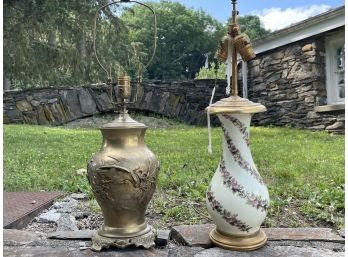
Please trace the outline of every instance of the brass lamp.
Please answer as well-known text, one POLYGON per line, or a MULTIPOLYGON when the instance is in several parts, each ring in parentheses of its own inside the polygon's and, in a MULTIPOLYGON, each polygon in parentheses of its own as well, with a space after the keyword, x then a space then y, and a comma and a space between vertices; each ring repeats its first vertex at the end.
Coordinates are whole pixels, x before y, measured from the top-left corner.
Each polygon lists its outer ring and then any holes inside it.
MULTIPOLYGON (((159 162, 154 154, 145 145, 144 138, 147 126, 132 119, 128 116, 127 106, 130 102, 131 95, 130 76, 122 75, 118 77, 116 98, 120 100, 116 102, 111 99, 112 103, 118 107, 116 119, 100 128, 103 138, 102 146, 99 152, 94 154, 87 167, 88 179, 95 197, 102 210, 105 225, 92 236, 92 250, 98 251, 111 246, 122 248, 132 245, 147 248, 154 246, 156 231, 146 223, 145 218, 146 208, 154 193, 159 169, 159 162)), ((148 6, 135 1, 121 1, 110 3, 99 8, 95 17, 94 30, 94 49, 98 62, 107 74, 108 78, 107 83, 112 93, 114 89, 111 74, 101 64, 96 53, 95 43, 97 18, 100 11, 110 5, 125 2, 132 2, 137 3, 150 9, 154 16, 155 31, 154 36, 154 50, 149 62, 145 67, 149 65, 154 55, 156 47, 156 17, 154 11, 148 6)), ((138 69, 137 85, 141 84, 141 71, 138 69)), ((136 66, 140 67, 139 62, 136 66)))
POLYGON ((232 62, 232 95, 217 102, 206 108, 207 112, 213 114, 217 115, 222 124, 223 139, 222 146, 223 150, 220 162, 209 186, 206 196, 206 204, 209 213, 217 227, 210 232, 210 238, 214 244, 221 247, 234 250, 245 251, 253 250, 261 247, 266 243, 267 239, 265 234, 259 227, 264 220, 269 206, 269 196, 267 188, 262 178, 256 168, 252 158, 249 146, 249 132, 251 117, 254 113, 263 112, 267 109, 261 104, 252 102, 238 96, 237 73, 237 53, 239 53, 244 61, 252 59, 255 55, 250 43, 249 37, 245 34, 241 33, 237 21, 236 0, 232 0, 233 8, 233 18, 227 36, 224 37, 215 56, 221 61, 232 62))

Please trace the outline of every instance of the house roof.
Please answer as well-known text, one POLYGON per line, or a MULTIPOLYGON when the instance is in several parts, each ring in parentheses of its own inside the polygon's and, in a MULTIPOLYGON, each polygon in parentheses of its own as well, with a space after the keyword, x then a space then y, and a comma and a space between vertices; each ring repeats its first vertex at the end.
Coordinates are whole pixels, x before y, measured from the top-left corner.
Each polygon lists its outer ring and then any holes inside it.
POLYGON ((321 14, 307 19, 302 21, 280 30, 274 32, 253 42, 253 47, 256 54, 260 53, 283 46, 312 36, 344 26, 345 26, 345 5, 337 8, 333 9, 321 14))

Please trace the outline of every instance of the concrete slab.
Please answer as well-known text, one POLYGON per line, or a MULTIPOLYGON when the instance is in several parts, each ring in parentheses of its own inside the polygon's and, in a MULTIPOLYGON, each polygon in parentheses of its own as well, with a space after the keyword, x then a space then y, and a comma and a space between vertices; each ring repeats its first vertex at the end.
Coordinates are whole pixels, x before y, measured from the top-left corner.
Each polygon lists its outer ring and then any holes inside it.
POLYGON ((44 237, 44 235, 42 234, 25 231, 14 229, 4 229, 3 232, 3 245, 10 246, 22 246, 30 244, 33 242, 41 241, 44 237))

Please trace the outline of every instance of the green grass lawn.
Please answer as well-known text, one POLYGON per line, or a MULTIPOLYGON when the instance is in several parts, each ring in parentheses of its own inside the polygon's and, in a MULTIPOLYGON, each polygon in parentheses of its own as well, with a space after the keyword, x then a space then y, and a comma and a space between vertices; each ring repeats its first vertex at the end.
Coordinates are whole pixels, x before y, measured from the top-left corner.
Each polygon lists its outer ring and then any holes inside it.
MULTIPOLYGON (((344 136, 330 135, 324 132, 313 132, 288 128, 279 128, 257 127, 251 129, 251 146, 254 159, 259 171, 268 185, 271 199, 271 207, 264 226, 325 226, 342 228, 344 218, 344 136)), ((9 191, 63 190, 69 192, 80 190, 91 195, 90 188, 85 177, 75 174, 78 169, 84 168, 93 153, 98 151, 101 145, 101 135, 98 130, 88 129, 73 129, 18 125, 4 125, 4 190, 9 191)), ((213 155, 207 154, 207 128, 180 126, 175 129, 149 129, 146 136, 147 145, 159 158, 161 165, 157 191, 164 193, 158 199, 155 207, 167 217, 173 217, 187 223, 195 217, 188 203, 197 203, 203 207, 206 188, 219 162, 221 138, 221 130, 215 127, 212 132, 213 146, 213 155), (167 203, 166 196, 182 200, 171 204, 167 203)))

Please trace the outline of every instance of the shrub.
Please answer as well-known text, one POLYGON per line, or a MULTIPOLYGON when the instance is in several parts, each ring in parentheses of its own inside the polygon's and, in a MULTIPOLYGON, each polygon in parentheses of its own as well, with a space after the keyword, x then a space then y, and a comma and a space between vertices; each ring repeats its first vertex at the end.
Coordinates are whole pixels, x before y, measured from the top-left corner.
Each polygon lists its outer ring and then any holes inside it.
POLYGON ((210 63, 210 68, 203 67, 201 68, 197 74, 196 73, 195 79, 225 79, 226 77, 226 64, 223 63, 218 66, 217 73, 216 72, 216 64, 214 62, 210 63))

